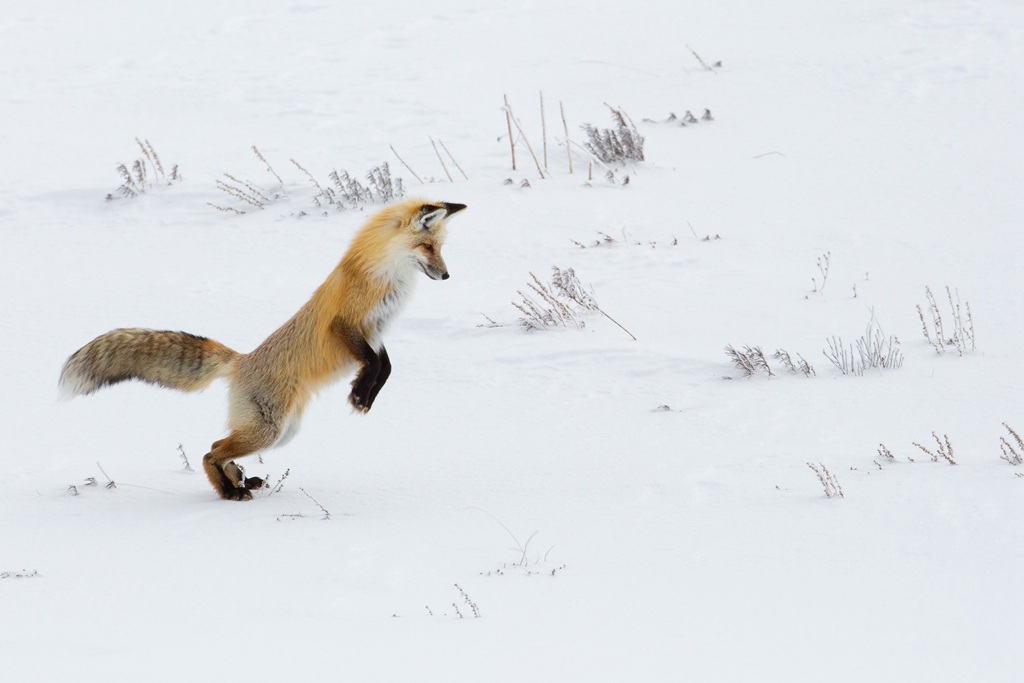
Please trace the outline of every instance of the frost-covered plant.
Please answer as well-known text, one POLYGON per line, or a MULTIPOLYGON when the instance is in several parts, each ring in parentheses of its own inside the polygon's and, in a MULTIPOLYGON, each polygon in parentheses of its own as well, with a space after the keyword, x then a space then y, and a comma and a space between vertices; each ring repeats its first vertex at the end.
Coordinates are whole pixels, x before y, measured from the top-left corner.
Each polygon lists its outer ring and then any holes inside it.
POLYGON ((562 301, 531 271, 532 282, 527 283, 527 288, 532 294, 519 289, 517 292, 521 298, 520 302, 513 301, 512 305, 522 313, 519 323, 525 330, 534 331, 571 326, 581 330, 584 326, 584 322, 579 318, 577 311, 566 302, 562 301))
POLYGON ((827 340, 828 350, 822 350, 827 359, 840 370, 843 375, 863 376, 864 372, 872 368, 887 369, 894 369, 902 366, 903 358, 898 339, 893 336, 885 337, 878 323, 872 318, 868 325, 864 334, 847 348, 840 337, 833 337, 827 340))
POLYGON ((333 170, 329 175, 331 182, 325 189, 313 181, 319 192, 314 198, 317 206, 332 205, 338 208, 356 208, 368 204, 384 204, 404 197, 404 187, 401 177, 392 177, 388 163, 385 161, 369 170, 365 176, 365 185, 346 171, 333 170))
POLYGON ((552 278, 549 285, 545 285, 534 273, 530 273, 533 282, 526 284, 532 294, 518 290, 521 300, 511 304, 524 315, 520 319, 521 326, 528 331, 541 330, 557 327, 574 327, 581 330, 585 325, 581 317, 584 312, 593 311, 599 312, 635 340, 635 336, 599 307, 593 295, 585 289, 572 268, 561 269, 556 266, 552 268, 552 278))
POLYGON ((778 349, 774 352, 773 357, 781 361, 786 368, 793 374, 801 373, 807 377, 811 377, 816 374, 813 368, 800 354, 796 353, 796 361, 794 361, 789 353, 784 349, 778 349))
POLYGON ((603 163, 623 163, 644 160, 644 139, 630 118, 623 110, 614 108, 606 104, 610 108, 614 128, 599 129, 588 123, 584 123, 581 127, 588 137, 588 142, 584 143, 584 147, 603 163))
MULTIPOLYGON (((119 164, 116 168, 117 173, 121 177, 122 181, 121 185, 117 188, 117 192, 124 198, 133 198, 145 192, 149 185, 146 176, 145 167, 138 158, 133 164, 131 170, 123 163, 119 164)), ((113 194, 107 194, 108 202, 114 198, 113 194)))
MULTIPOLYGON (((404 188, 401 178, 391 176, 390 168, 386 161, 370 169, 365 176, 365 184, 344 171, 333 170, 329 175, 330 183, 323 185, 300 163, 292 157, 291 162, 308 180, 315 190, 313 201, 320 209, 331 205, 338 209, 356 208, 368 204, 384 204, 404 197, 404 188)), ((256 183, 225 173, 222 179, 217 179, 217 187, 235 201, 235 206, 226 206, 209 203, 215 209, 243 214, 251 210, 260 210, 289 196, 281 178, 254 145, 253 152, 263 163, 267 172, 275 178, 276 184, 266 188, 256 183)))
MULTIPOLYGON (((725 351, 737 369, 743 372, 745 377, 751 377, 762 372, 769 377, 775 376, 764 352, 759 346, 745 346, 741 349, 736 349, 731 345, 727 345, 725 351)), ((781 362, 785 369, 794 374, 802 373, 806 377, 811 377, 816 374, 813 368, 800 354, 796 354, 795 362, 790 352, 780 348, 772 354, 775 359, 781 362)))
POLYGON ((745 377, 751 377, 763 371, 768 377, 775 376, 769 365, 761 348, 757 346, 744 346, 742 350, 737 350, 731 345, 727 345, 725 351, 732 361, 736 368, 743 372, 745 377))
POLYGON ((948 347, 953 347, 962 357, 968 350, 975 351, 975 332, 969 302, 963 302, 967 320, 964 322, 960 304, 959 293, 947 286, 946 291, 951 314, 952 329, 947 331, 934 295, 930 287, 925 287, 928 311, 931 322, 931 332, 924 312, 921 306, 917 304, 917 309, 922 326, 923 334, 930 345, 940 354, 945 352, 948 347))
MULTIPOLYGON (((142 156, 134 160, 130 166, 123 163, 117 165, 116 170, 121 179, 121 184, 115 191, 124 198, 133 198, 145 193, 157 182, 163 183, 168 185, 181 180, 177 164, 172 165, 169 176, 165 171, 162 163, 153 145, 147 140, 134 139, 142 152, 142 156)), ((115 198, 114 193, 108 193, 105 198, 109 201, 115 198)))
MULTIPOLYGON (((103 485, 105 489, 114 489, 118 488, 117 484, 107 474, 98 461, 97 466, 100 471, 107 480, 107 483, 103 485)), ((95 476, 85 477, 83 484, 80 486, 91 487, 99 487, 100 483, 95 476)), ((68 493, 74 496, 80 495, 79 494, 78 486, 72 484, 67 487, 68 493)))

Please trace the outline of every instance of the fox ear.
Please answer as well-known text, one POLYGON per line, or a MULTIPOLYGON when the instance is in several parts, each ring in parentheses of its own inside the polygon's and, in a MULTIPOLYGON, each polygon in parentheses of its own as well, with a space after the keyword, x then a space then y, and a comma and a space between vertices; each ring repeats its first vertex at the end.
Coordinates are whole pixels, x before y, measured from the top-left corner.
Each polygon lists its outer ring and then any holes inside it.
POLYGON ((440 206, 429 204, 425 205, 421 208, 418 223, 421 229, 428 231, 432 229, 441 221, 447 217, 468 208, 463 204, 443 202, 440 206))
POLYGON ((445 218, 448 213, 448 209, 429 206, 425 206, 422 210, 423 212, 418 221, 420 228, 424 230, 431 230, 441 221, 445 218))

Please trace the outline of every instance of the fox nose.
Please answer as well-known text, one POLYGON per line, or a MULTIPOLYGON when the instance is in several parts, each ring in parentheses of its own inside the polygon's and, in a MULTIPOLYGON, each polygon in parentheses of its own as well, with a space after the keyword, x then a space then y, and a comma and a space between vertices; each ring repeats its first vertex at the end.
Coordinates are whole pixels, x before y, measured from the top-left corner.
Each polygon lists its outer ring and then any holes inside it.
POLYGON ((442 280, 446 280, 449 279, 450 276, 448 272, 446 270, 441 277, 442 280))

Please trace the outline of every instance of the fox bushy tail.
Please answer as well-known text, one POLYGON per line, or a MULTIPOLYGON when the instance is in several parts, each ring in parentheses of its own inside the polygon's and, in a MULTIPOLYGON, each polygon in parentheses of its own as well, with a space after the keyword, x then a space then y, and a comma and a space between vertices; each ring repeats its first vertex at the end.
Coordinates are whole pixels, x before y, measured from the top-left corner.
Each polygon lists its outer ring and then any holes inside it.
POLYGON ((131 328, 113 330, 94 339, 69 357, 62 370, 59 384, 63 395, 67 397, 92 393, 100 388, 128 380, 135 379, 183 391, 198 391, 204 389, 217 377, 228 376, 232 373, 239 353, 213 340, 183 332, 131 328))

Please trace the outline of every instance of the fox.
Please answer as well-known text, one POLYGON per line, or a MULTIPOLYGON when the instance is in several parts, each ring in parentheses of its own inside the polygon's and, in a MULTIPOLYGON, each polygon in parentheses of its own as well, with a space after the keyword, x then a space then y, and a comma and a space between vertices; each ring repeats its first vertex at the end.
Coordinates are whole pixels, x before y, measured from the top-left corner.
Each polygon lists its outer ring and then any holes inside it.
POLYGON ((220 498, 244 502, 265 484, 260 477, 246 477, 236 460, 260 451, 284 445, 296 435, 305 406, 318 391, 355 371, 348 400, 356 413, 368 413, 393 369, 381 335, 408 299, 419 271, 432 280, 449 280, 450 274, 441 253, 446 237, 446 220, 466 208, 465 204, 408 199, 387 206, 371 217, 355 234, 338 265, 298 312, 249 353, 240 353, 215 340, 184 332, 123 327, 103 334, 73 353, 65 362, 58 382, 62 398, 90 394, 104 387, 133 379, 187 392, 200 392, 220 377, 228 380, 228 437, 215 441, 203 459, 204 471, 220 498))

